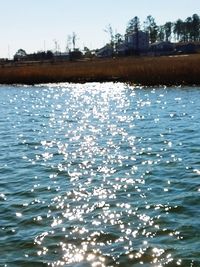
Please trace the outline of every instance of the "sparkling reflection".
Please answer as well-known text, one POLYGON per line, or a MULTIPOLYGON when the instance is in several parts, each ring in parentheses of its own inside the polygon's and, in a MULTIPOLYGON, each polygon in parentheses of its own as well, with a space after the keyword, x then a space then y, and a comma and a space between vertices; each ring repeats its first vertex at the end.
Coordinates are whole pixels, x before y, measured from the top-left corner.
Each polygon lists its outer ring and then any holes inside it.
MULTIPOLYGON (((115 86, 114 90, 109 88, 112 84, 100 85, 99 90, 89 90, 85 87, 76 88, 71 95, 71 99, 65 99, 65 104, 51 103, 52 111, 47 129, 51 128, 54 130, 52 134, 53 140, 41 140, 43 153, 36 155, 36 160, 48 166, 52 172, 48 177, 62 184, 62 188, 58 187, 58 195, 53 198, 49 204, 48 216, 53 233, 50 231, 36 238, 35 243, 41 246, 37 256, 44 256, 51 252, 46 248, 49 238, 57 237, 64 240, 56 244, 56 254, 60 255, 57 261, 48 263, 53 266, 83 262, 91 263, 91 266, 104 266, 110 262, 117 263, 122 256, 136 261, 149 255, 152 263, 159 263, 168 262, 169 258, 164 249, 152 248, 151 241, 156 235, 159 225, 159 214, 149 215, 151 210, 158 210, 159 205, 154 206, 148 205, 148 198, 151 198, 151 188, 146 181, 146 177, 151 170, 151 166, 157 163, 156 157, 160 158, 159 154, 155 155, 152 147, 148 147, 145 138, 138 137, 137 121, 149 117, 148 108, 152 104, 149 98, 136 100, 137 106, 134 110, 131 101, 127 98, 125 88, 121 85, 115 86)), ((62 95, 51 93, 48 98, 59 99, 62 95)), ((151 117, 152 123, 159 124, 159 118, 151 117)), ((172 141, 167 141, 168 147, 172 148, 172 141)), ((136 92, 130 91, 134 99, 136 92)), ((164 193, 169 189, 164 188, 164 193)), ((164 140, 163 145, 167 142, 164 140)))
MULTIPOLYGON (((30 195, 27 201, 22 201, 22 210, 16 207, 15 216, 19 223, 24 224, 27 216, 31 216, 32 236, 36 253, 24 253, 25 258, 31 258, 50 266, 150 266, 154 267, 163 266, 182 266, 185 256, 179 252, 186 244, 187 237, 184 220, 189 221, 185 213, 192 214, 192 205, 188 207, 188 202, 192 202, 191 195, 185 191, 186 175, 194 178, 190 187, 194 194, 199 194, 200 189, 196 178, 200 173, 198 163, 189 162, 181 151, 189 140, 181 134, 183 130, 190 131, 181 122, 191 120, 190 112, 186 108, 184 98, 176 95, 172 100, 170 93, 167 88, 149 89, 110 83, 100 84, 93 83, 81 85, 66 84, 39 86, 37 90, 24 90, 23 105, 16 109, 16 113, 23 111, 25 115, 21 119, 16 127, 20 128, 25 122, 31 121, 32 129, 25 127, 23 131, 19 133, 17 138, 19 143, 23 148, 21 158, 27 169, 32 171, 28 191, 30 195), (181 130, 176 126, 180 124, 181 130)), ((9 196, 0 192, 0 201, 6 201, 9 196)), ((17 95, 11 99, 13 105, 17 100, 17 95)), ((197 249, 199 243, 195 243, 197 249)))

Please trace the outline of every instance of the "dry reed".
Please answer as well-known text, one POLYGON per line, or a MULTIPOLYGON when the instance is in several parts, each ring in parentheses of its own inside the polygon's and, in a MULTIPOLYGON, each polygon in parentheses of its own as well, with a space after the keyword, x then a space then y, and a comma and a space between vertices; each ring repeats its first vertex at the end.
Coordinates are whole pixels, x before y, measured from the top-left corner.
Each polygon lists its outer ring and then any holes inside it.
POLYGON ((65 62, 51 62, 15 63, 8 65, 5 64, 0 67, 0 84, 32 84, 56 82, 82 82, 95 81, 99 82, 112 81, 131 82, 129 83, 140 84, 145 86, 166 85, 170 86, 173 85, 194 85, 192 84, 200 85, 200 54, 195 55, 164 57, 129 57, 110 59, 99 59, 87 61, 65 62))

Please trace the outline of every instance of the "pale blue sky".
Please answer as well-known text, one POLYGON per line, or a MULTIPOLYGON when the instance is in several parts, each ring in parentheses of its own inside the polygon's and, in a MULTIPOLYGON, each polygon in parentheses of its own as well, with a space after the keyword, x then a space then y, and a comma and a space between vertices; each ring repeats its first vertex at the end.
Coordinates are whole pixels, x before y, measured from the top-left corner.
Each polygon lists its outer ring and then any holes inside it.
POLYGON ((12 57, 15 52, 20 48, 25 49, 28 53, 35 52, 46 49, 53 50, 55 46, 54 40, 57 40, 61 50, 64 51, 66 46, 67 36, 73 32, 77 34, 78 39, 76 44, 82 49, 84 45, 90 48, 98 48, 102 46, 108 41, 109 37, 104 31, 107 25, 111 24, 112 28, 118 32, 124 34, 128 21, 136 15, 140 18, 141 22, 145 20, 147 16, 151 14, 155 18, 158 25, 163 24, 167 21, 174 21, 179 18, 183 19, 195 13, 200 14, 200 0, 170 0, 166 1, 160 0, 85 0, 0 0, 1 13, 0 18, 0 57, 12 57))

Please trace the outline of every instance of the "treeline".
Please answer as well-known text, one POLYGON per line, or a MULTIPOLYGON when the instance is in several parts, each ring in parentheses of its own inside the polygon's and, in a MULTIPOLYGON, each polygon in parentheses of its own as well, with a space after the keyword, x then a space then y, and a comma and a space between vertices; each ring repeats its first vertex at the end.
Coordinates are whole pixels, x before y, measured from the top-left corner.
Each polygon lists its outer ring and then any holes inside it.
MULTIPOLYGON (((187 42, 193 42, 200 41, 200 18, 198 14, 194 14, 190 17, 188 17, 184 20, 179 19, 174 22, 168 21, 162 25, 157 25, 155 18, 149 15, 143 23, 141 23, 140 18, 136 16, 128 22, 126 29, 126 34, 130 33, 134 31, 142 30, 149 33, 149 40, 151 44, 157 41, 164 41, 187 42)), ((110 36, 110 43, 116 45, 122 43, 124 38, 122 34, 116 33, 115 35, 112 28, 109 24, 105 30, 110 36)))
MULTIPOLYGON (((143 30, 148 32, 149 34, 150 42, 152 43, 158 41, 168 41, 173 40, 177 42, 191 42, 200 41, 200 19, 199 15, 195 14, 194 13, 191 17, 187 17, 184 21, 180 19, 174 22, 169 21, 167 22, 163 25, 157 25, 155 19, 151 15, 147 16, 147 17, 143 24, 143 30)), ((133 18, 133 19, 129 21, 126 31, 126 33, 130 32, 132 30, 137 30, 141 28, 140 20, 137 16, 133 18)))

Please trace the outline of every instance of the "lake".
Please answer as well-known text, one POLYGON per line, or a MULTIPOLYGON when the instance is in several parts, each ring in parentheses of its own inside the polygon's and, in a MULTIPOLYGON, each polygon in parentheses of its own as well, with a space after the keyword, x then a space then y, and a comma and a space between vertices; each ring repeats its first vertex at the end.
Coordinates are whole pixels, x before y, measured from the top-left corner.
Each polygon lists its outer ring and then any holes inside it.
POLYGON ((148 88, 136 87, 121 83, 97 83, 75 84, 61 83, 33 86, 0 86, 0 147, 0 266, 14 267, 35 266, 71 266, 80 267, 127 266, 142 267, 181 266, 190 267, 200 266, 200 112, 200 87, 170 87, 148 88))

